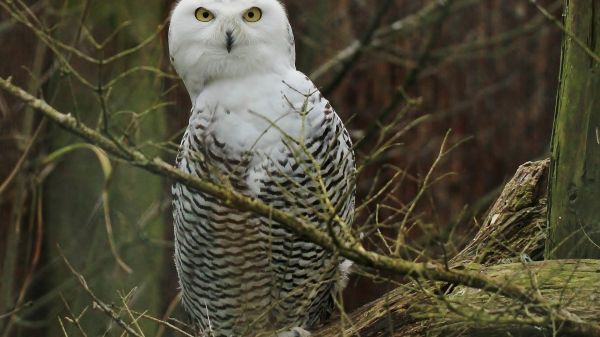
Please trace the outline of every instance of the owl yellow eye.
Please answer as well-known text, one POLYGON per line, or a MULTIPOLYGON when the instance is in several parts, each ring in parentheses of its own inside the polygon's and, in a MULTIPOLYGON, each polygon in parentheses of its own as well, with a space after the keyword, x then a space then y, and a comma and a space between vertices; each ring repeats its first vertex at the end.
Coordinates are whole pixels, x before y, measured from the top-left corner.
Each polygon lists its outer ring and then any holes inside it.
POLYGON ((202 7, 201 7, 197 9, 196 8, 195 15, 197 19, 198 20, 202 22, 208 22, 213 20, 214 18, 214 14, 206 9, 202 7))
POLYGON ((252 7, 245 12, 243 16, 243 19, 248 22, 255 22, 259 21, 262 17, 262 12, 260 8, 256 7, 252 7))

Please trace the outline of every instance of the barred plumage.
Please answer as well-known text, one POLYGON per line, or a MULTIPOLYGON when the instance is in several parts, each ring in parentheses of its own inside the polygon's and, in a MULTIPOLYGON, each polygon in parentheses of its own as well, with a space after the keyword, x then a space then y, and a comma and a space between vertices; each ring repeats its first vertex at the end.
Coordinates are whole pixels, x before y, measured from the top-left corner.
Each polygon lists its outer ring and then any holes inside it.
MULTIPOLYGON (((262 64, 242 51, 235 55, 236 45, 221 60, 204 55, 195 61, 209 68, 195 69, 201 74, 195 77, 177 61, 187 55, 189 46, 173 41, 179 34, 174 21, 197 7, 196 3, 182 0, 173 13, 170 35, 170 47, 175 66, 186 83, 194 104, 189 124, 183 138, 177 162, 180 169, 221 185, 228 186, 249 197, 256 198, 327 230, 334 213, 350 224, 354 207, 355 167, 350 138, 337 114, 308 78, 293 68, 293 39, 281 5, 273 0, 254 0, 267 20, 274 12, 285 17, 281 21, 282 37, 288 47, 278 51, 282 54, 270 64, 262 64), (219 62, 236 67, 241 61, 247 68, 231 77, 219 62), (211 74, 213 66, 226 73, 211 74)), ((343 283, 348 265, 328 251, 294 234, 271 219, 229 208, 215 198, 176 183, 173 188, 175 235, 175 259, 183 295, 183 303, 193 322, 203 334, 219 336, 251 336, 299 327, 309 328, 329 315, 333 306, 333 296, 343 283)), ((216 13, 234 12, 236 0, 225 0, 227 7, 203 5, 216 13)), ((240 2, 239 13, 247 9, 248 2, 240 2)), ((278 56, 276 48, 271 55, 278 56)))

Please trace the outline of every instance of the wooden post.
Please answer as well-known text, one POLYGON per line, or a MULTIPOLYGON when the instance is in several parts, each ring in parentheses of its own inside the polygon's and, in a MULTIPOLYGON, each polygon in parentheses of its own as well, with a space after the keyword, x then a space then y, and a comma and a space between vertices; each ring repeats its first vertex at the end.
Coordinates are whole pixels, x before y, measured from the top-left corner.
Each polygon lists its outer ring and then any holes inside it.
POLYGON ((549 235, 546 246, 545 257, 551 259, 574 258, 600 258, 600 64, 598 60, 600 56, 600 0, 565 0, 565 24, 566 30, 563 43, 560 79, 552 141, 552 160, 550 177, 549 220, 549 235))

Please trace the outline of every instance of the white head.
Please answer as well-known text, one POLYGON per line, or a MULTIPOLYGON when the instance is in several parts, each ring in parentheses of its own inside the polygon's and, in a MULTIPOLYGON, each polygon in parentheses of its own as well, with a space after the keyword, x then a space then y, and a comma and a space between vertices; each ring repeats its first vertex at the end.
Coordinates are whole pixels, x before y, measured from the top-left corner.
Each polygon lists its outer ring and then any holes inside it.
POLYGON ((171 60, 193 99, 198 95, 204 86, 211 81, 226 78, 233 78, 265 72, 281 72, 295 68, 295 51, 293 34, 284 8, 278 0, 180 0, 172 12, 169 33, 169 47, 171 60))

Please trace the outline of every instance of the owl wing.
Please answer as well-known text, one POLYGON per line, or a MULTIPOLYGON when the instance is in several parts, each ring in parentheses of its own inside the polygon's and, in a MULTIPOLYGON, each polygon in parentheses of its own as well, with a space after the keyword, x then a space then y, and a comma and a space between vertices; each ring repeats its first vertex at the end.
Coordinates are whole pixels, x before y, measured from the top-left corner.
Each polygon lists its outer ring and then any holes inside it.
MULTIPOLYGON (((326 231, 333 221, 327 221, 336 213, 350 225, 354 206, 355 176, 355 161, 350 137, 342 122, 330 104, 307 78, 312 90, 300 95, 302 91, 291 88, 285 94, 290 114, 296 114, 298 122, 304 125, 302 135, 296 138, 282 132, 281 142, 257 164, 250 178, 257 198, 270 205, 294 215, 326 231)), ((278 286, 274 287, 273 300, 277 303, 273 312, 277 320, 286 325, 310 327, 330 314, 333 304, 333 296, 340 277, 338 266, 341 260, 321 247, 295 234, 269 219, 262 219, 264 226, 271 229, 271 267, 277 278, 278 286), (302 317, 302 322, 297 322, 298 317, 302 317)))

